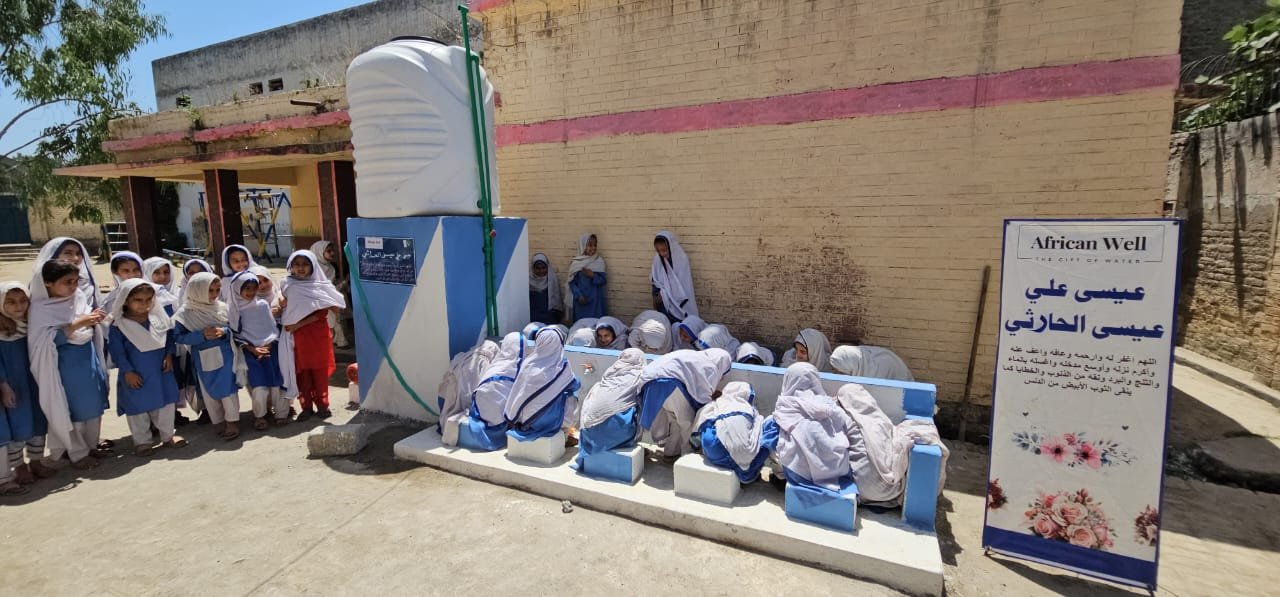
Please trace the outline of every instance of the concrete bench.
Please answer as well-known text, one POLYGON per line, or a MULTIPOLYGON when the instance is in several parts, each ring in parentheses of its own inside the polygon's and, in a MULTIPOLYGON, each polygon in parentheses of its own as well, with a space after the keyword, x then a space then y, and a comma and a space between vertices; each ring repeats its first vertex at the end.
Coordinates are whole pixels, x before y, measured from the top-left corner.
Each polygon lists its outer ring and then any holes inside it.
POLYGON ((584 456, 579 471, 589 477, 632 484, 638 481, 644 468, 644 451, 639 445, 628 448, 609 450, 584 456))
POLYGON ((546 437, 528 441, 519 441, 509 436, 507 444, 507 455, 511 460, 543 465, 555 464, 565 453, 565 433, 561 431, 550 437, 546 437))
POLYGON ((856 525, 857 500, 858 494, 856 485, 852 485, 839 492, 840 498, 835 500, 830 495, 811 488, 788 483, 785 491, 784 506, 786 515, 790 518, 845 532, 853 532, 856 525))
MULTIPOLYGON (((888 417, 896 424, 908 418, 932 421, 936 399, 936 388, 933 384, 855 377, 823 372, 821 376, 826 392, 834 397, 840 387, 849 383, 856 383, 865 387, 888 417)), ((902 517, 910 525, 930 532, 934 531, 941 467, 941 453, 938 447, 916 445, 910 454, 902 517)), ((773 413, 785 369, 735 363, 725 381, 744 381, 750 383, 758 395, 755 404, 763 416, 773 413)), ((579 347, 565 347, 566 355, 581 384, 579 395, 583 397, 617 358, 621 351, 579 347)), ((650 361, 657 356, 649 355, 650 361)))
POLYGON ((714 466, 707 462, 701 454, 688 454, 679 458, 674 465, 674 488, 677 495, 727 506, 732 505, 739 493, 741 485, 734 471, 714 466))

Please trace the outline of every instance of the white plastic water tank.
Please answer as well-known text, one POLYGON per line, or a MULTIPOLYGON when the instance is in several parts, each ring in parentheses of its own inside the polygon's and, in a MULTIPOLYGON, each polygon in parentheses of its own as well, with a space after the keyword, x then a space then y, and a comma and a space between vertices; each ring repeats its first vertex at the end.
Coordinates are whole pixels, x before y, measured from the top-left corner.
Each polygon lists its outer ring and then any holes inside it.
MULTIPOLYGON (((415 215, 480 215, 478 203, 481 194, 469 98, 465 49, 422 38, 399 38, 363 53, 352 61, 347 72, 347 89, 356 172, 357 210, 361 217, 395 217, 415 215)), ((481 68, 481 85, 487 129, 493 213, 500 212, 496 173, 493 88, 481 68)))

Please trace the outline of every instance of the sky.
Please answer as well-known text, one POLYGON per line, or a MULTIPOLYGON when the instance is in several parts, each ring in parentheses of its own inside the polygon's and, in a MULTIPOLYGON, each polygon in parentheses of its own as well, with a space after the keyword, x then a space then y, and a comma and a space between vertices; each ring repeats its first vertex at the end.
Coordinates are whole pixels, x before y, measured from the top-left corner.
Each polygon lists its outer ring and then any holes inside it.
MULTIPOLYGON (((124 65, 131 75, 131 98, 146 112, 156 111, 151 65, 153 60, 365 3, 370 0, 187 0, 144 0, 145 12, 163 15, 169 35, 137 48, 124 65)), ((36 137, 44 128, 67 120, 68 111, 53 108, 45 108, 24 117, 0 140, 0 155, 36 137)), ((0 87, 0 127, 24 108, 24 104, 15 99, 11 89, 0 87)))

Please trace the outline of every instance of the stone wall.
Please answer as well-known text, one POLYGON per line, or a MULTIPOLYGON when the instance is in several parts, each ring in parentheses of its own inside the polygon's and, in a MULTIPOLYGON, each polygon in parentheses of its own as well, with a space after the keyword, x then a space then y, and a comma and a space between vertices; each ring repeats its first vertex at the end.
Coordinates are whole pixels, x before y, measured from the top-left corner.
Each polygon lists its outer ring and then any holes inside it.
POLYGON ((675 231, 689 253, 703 318, 727 324, 737 337, 782 349, 803 326, 823 329, 834 341, 885 345, 900 353, 921 380, 938 384, 940 401, 956 401, 962 395, 983 265, 994 267, 973 390, 976 403, 988 404, 993 370, 1002 221, 1006 217, 1155 216, 1161 213, 1177 58, 1180 3, 1157 0, 1086 0, 1065 5, 1034 0, 950 0, 919 3, 825 0, 555 0, 478 3, 490 40, 485 64, 500 94, 498 167, 504 214, 530 218, 530 252, 545 251, 564 272, 581 232, 596 232, 608 263, 610 311, 627 321, 651 304, 648 277, 655 231, 675 231))
POLYGON ((1180 345, 1254 373, 1260 381, 1280 388, 1276 357, 1280 347, 1280 276, 1273 274, 1277 245, 1277 209, 1280 205, 1280 164, 1275 163, 1280 145, 1275 114, 1176 136, 1171 150, 1170 195, 1178 214, 1188 220, 1184 242, 1182 299, 1180 305, 1180 345))

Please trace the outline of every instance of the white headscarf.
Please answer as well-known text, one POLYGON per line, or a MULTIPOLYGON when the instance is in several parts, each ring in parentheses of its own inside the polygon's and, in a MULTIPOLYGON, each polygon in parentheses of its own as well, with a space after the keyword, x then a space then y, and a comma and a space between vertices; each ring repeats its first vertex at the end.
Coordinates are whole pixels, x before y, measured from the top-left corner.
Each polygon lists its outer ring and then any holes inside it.
POLYGON ((886 348, 870 346, 839 346, 831 353, 830 362, 833 369, 843 374, 851 376, 904 381, 915 381, 906 364, 892 351, 886 348))
POLYGON ((670 323, 667 317, 658 311, 649 310, 641 313, 634 319, 628 335, 628 345, 633 348, 637 348, 651 354, 665 354, 672 349, 672 333, 670 323))
MULTIPOLYGON (((576 321, 569 327, 568 336, 571 340, 578 331, 585 329, 594 330, 595 325, 599 320, 596 318, 584 318, 576 321)), ((526 331, 527 336, 532 337, 532 331, 526 331)))
POLYGON ((330 282, 334 282, 337 274, 335 265, 324 258, 324 252, 332 243, 326 240, 318 240, 311 245, 310 250, 316 257, 325 276, 330 282))
MULTIPOLYGON (((112 289, 101 302, 101 308, 110 313, 115 312, 115 305, 118 301, 120 296, 119 291, 124 280, 113 272, 114 287, 112 289)), ((114 264, 118 262, 131 261, 137 265, 140 273, 145 280, 145 270, 144 263, 140 256, 130 251, 120 251, 112 255, 110 262, 114 264)))
MULTIPOLYGON (((345 307, 345 298, 325 276, 315 255, 308 250, 299 250, 292 253, 286 263, 290 265, 299 257, 309 260, 312 270, 310 275, 305 280, 290 276, 283 290, 286 301, 286 306, 281 316, 281 323, 286 326, 295 324, 315 312, 333 307, 345 307)), ((298 395, 297 374, 295 366, 294 334, 286 330, 280 333, 279 344, 280 365, 285 388, 285 396, 292 399, 298 395)))
POLYGON ((525 350, 524 335, 513 332, 505 335, 497 355, 481 374, 480 380, 473 392, 471 398, 483 422, 489 425, 495 425, 503 421, 503 413, 513 384, 519 372, 525 350))
POLYGON ((933 423, 925 420, 906 420, 895 426, 862 385, 850 383, 842 386, 838 392, 837 404, 853 422, 847 432, 850 442, 850 460, 854 479, 858 486, 860 501, 893 505, 899 503, 905 487, 905 479, 912 445, 918 444, 939 445, 943 454, 942 478, 939 487, 945 484, 945 473, 949 450, 940 439, 933 423))
POLYGON ((585 429, 599 425, 611 417, 638 405, 639 392, 641 387, 640 379, 646 360, 644 353, 640 349, 631 348, 623 351, 618 358, 604 373, 601 379, 591 388, 582 404, 581 411, 581 427, 585 429))
POLYGON ((718 348, 724 349, 732 355, 736 354, 740 346, 740 342, 735 338, 731 334, 727 327, 721 324, 714 324, 706 326, 698 335, 696 342, 699 349, 718 348))
POLYGON ((722 378, 731 370, 732 359, 728 353, 721 349, 713 348, 705 351, 679 350, 666 354, 647 364, 643 369, 641 385, 660 378, 673 378, 683 383, 691 399, 698 404, 704 405, 711 401, 714 393, 722 378))
POLYGON ((280 302, 283 296, 280 288, 280 284, 266 267, 259 265, 255 265, 248 270, 259 278, 259 282, 258 297, 267 301, 272 308, 276 307, 280 302), (269 290, 262 282, 263 277, 271 282, 269 290))
POLYGON ((565 313, 572 313, 572 293, 569 289, 569 285, 576 274, 584 269, 589 269, 595 273, 602 273, 606 271, 606 264, 598 247, 599 241, 597 236, 597 250, 594 256, 587 256, 585 252, 593 233, 584 233, 579 238, 577 255, 572 260, 568 270, 564 284, 565 289, 563 293, 565 304, 565 313))
MULTIPOLYGON (((180 272, 182 276, 183 280, 177 294, 177 304, 180 306, 185 304, 185 295, 190 278, 195 274, 190 274, 189 270, 192 265, 200 265, 204 272, 213 273, 213 269, 209 263, 200 259, 192 259, 185 262, 180 272)), ((171 275, 176 275, 176 273, 171 273, 171 275)))
POLYGON ((560 287, 556 270, 544 253, 536 253, 531 260, 529 285, 532 291, 548 291, 547 306, 548 310, 559 310, 563 309, 562 291, 560 287), (532 265, 540 261, 547 265, 547 274, 543 276, 537 276, 533 274, 532 265))
POLYGON ((776 453, 779 463, 818 486, 836 490, 840 489, 838 479, 850 474, 849 441, 846 430, 853 423, 835 401, 823 392, 817 370, 810 363, 797 363, 788 368, 783 381, 783 390, 777 401, 773 415, 780 431, 776 453))
POLYGON ((594 330, 590 328, 581 328, 571 333, 566 344, 567 346, 586 347, 595 347, 595 339, 594 330))
POLYGON ((535 333, 533 347, 525 356, 504 408, 504 418, 511 423, 527 423, 544 407, 555 399, 574 382, 575 377, 564 355, 564 337, 559 330, 544 328, 535 333))
POLYGON ((483 375, 499 353, 499 344, 489 340, 483 340, 479 345, 454 357, 451 361, 449 369, 442 380, 437 395, 444 400, 438 417, 442 420, 457 416, 464 416, 470 408, 473 394, 483 375))
POLYGON ((152 257, 143 261, 143 279, 152 284, 156 292, 155 299, 162 309, 167 306, 173 306, 176 310, 179 298, 175 293, 177 274, 176 269, 169 260, 163 257, 152 257), (162 285, 153 282, 152 275, 167 265, 170 269, 170 282, 162 285))
POLYGON ((44 293, 44 288, 40 270, 45 262, 56 259, 64 244, 73 243, 79 247, 82 256, 80 266, 79 288, 91 310, 99 307, 101 299, 97 284, 90 266, 90 257, 83 243, 76 239, 68 237, 57 237, 46 242, 42 247, 36 259, 35 266, 35 284, 39 289, 33 286, 29 289, 34 303, 37 294, 47 297, 44 293))
POLYGON ((224 302, 218 299, 210 300, 208 293, 211 286, 218 278, 215 274, 208 272, 200 272, 187 279, 184 289, 188 290, 185 295, 183 304, 174 315, 174 320, 182 325, 189 331, 202 330, 211 327, 219 327, 228 326, 228 307, 224 302))
POLYGON ((5 341, 16 341, 27 337, 28 329, 28 322, 26 313, 21 318, 5 310, 3 303, 4 299, 10 291, 16 290, 21 291, 24 296, 28 296, 27 286, 15 281, 0 283, 0 314, 14 323, 15 332, 0 334, 0 340, 5 341))
POLYGON ((699 314, 695 296, 689 259, 673 233, 661 230, 655 237, 665 239, 669 246, 669 263, 655 253, 651 269, 651 283, 660 290, 664 306, 668 313, 677 320, 683 320, 690 316, 695 316, 699 314))
POLYGON ((748 470, 760 451, 762 430, 765 420, 751 402, 753 395, 752 387, 746 382, 736 381, 726 384, 720 397, 712 401, 698 411, 693 427, 695 431, 701 429, 705 422, 715 420, 723 415, 742 413, 747 416, 730 416, 721 418, 714 423, 717 437, 740 469, 748 470))
POLYGON ((737 352, 736 357, 737 362, 744 363, 748 357, 754 356, 760 359, 763 366, 773 366, 775 357, 772 351, 753 342, 747 342, 741 344, 737 352))
POLYGON ((690 315, 680 322, 673 324, 671 333, 674 347, 681 350, 698 349, 697 342, 700 334, 708 326, 701 318, 696 315, 690 315), (694 340, 691 342, 685 342, 682 338, 680 332, 683 329, 694 340))
POLYGON ((246 300, 239 295, 245 284, 252 282, 258 284, 258 275, 252 271, 246 270, 232 277, 230 300, 228 306, 228 324, 238 338, 251 344, 256 347, 268 345, 278 339, 278 329, 275 318, 272 316, 270 302, 256 295, 253 299, 246 300))
POLYGON ((168 332, 174 327, 158 300, 153 301, 148 317, 148 327, 124 316, 130 294, 136 289, 145 285, 155 289, 156 285, 144 279, 129 279, 121 283, 118 294, 112 309, 112 325, 120 329, 123 334, 139 352, 150 352, 164 349, 168 339, 168 332))
MULTIPOLYGON (((58 332, 70 324, 76 318, 90 313, 95 309, 91 301, 97 298, 96 285, 91 293, 85 291, 84 284, 87 258, 81 263, 81 283, 77 291, 70 297, 50 297, 43 280, 42 269, 46 262, 54 260, 61 245, 66 241, 79 242, 62 237, 46 243, 35 263, 33 277, 30 285, 31 301, 28 322, 28 350, 32 373, 37 383, 40 405, 48 421, 49 440, 73 453, 85 452, 96 446, 85 446, 79 434, 73 434, 69 407, 58 367, 58 352, 54 341, 58 332)), ((82 345, 92 343, 97 354, 101 373, 106 376, 102 331, 102 325, 77 329, 66 336, 70 344, 82 345)))
POLYGON ((596 330, 603 328, 608 328, 614 333, 614 340, 610 345, 597 347, 614 350, 622 350, 626 348, 628 334, 628 330, 622 322, 616 318, 610 316, 606 316, 599 319, 593 328, 596 330))
MULTIPOLYGON (((815 329, 807 328, 800 332, 793 342, 805 345, 809 358, 805 361, 821 371, 831 371, 830 361, 831 351, 830 343, 823 333, 815 329)), ((795 356, 796 352, 794 347, 784 353, 782 366, 787 367, 798 362, 795 356)))
POLYGON ((229 282, 229 278, 233 277, 235 273, 232 269, 229 262, 229 256, 232 251, 236 250, 240 250, 244 252, 248 261, 246 269, 257 265, 252 254, 245 245, 237 244, 233 244, 225 247, 222 252, 221 256, 222 276, 224 279, 224 283, 229 282))

